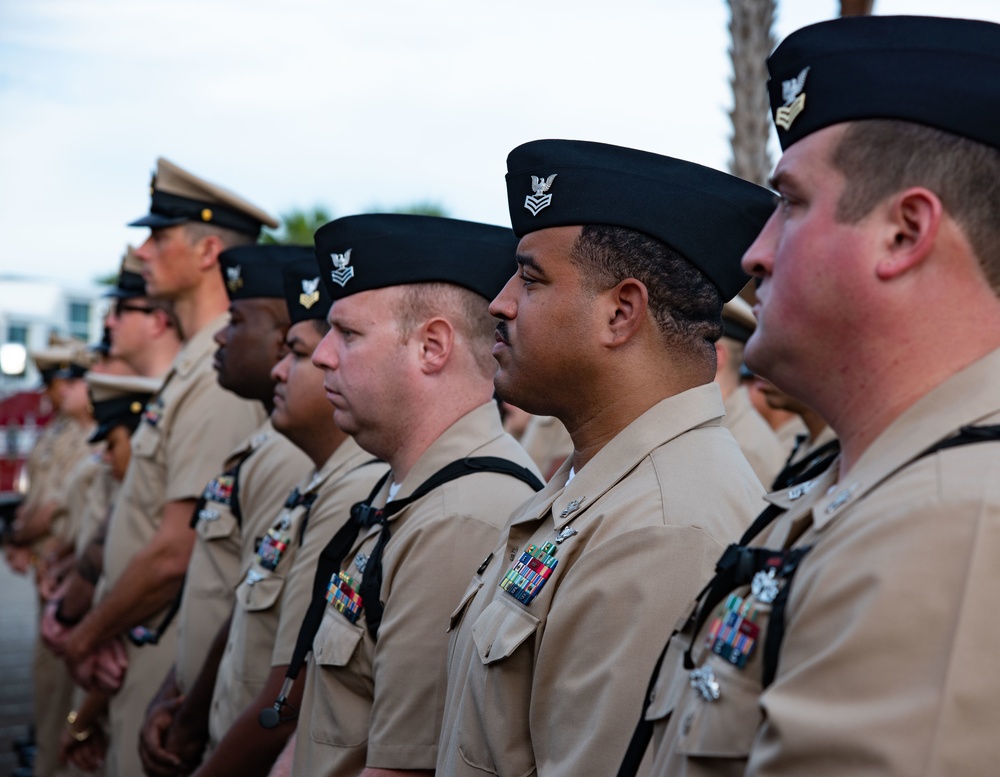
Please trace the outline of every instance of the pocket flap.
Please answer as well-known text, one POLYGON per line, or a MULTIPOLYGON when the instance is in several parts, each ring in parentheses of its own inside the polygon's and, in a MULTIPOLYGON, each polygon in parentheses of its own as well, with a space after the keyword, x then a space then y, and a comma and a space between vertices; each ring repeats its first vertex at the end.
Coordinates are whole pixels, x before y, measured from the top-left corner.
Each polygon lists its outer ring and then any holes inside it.
POLYGON ((162 435, 159 430, 148 423, 142 421, 130 441, 132 455, 145 458, 149 458, 153 456, 160 444, 162 435))
POLYGON ((317 665, 328 666, 343 666, 347 665, 362 639, 364 630, 362 626, 350 623, 344 616, 328 607, 325 613, 319 630, 313 644, 314 659, 317 665))
POLYGON ((690 684, 688 672, 683 669, 683 657, 689 643, 690 635, 675 632, 671 639, 652 693, 651 703, 645 715, 646 721, 662 720, 672 713, 685 690, 690 684))
POLYGON ((209 501, 201 511, 196 526, 197 533, 203 539, 209 541, 232 537, 237 528, 237 521, 229 508, 219 503, 209 501))
MULTIPOLYGON (((685 704, 673 713, 681 717, 677 747, 678 752, 692 757, 713 758, 746 758, 750 752, 763 716, 759 706, 760 683, 710 656, 705 665, 712 667, 720 689, 720 698, 710 702, 704 700, 694 693, 687 694, 685 704)), ((689 678, 689 673, 681 672, 683 679, 689 678)))
POLYGON ((473 578, 455 610, 450 614, 448 633, 455 629, 469 603, 483 586, 483 580, 478 574, 473 578))
POLYGON ((261 611, 269 609, 275 605, 284 587, 284 578, 260 569, 258 565, 254 564, 242 580, 237 590, 237 597, 246 611, 261 611))
POLYGON ((508 604, 504 595, 492 601, 475 622, 472 629, 473 638, 482 662, 488 664, 501 660, 509 656, 529 637, 537 630, 539 620, 512 601, 508 604))

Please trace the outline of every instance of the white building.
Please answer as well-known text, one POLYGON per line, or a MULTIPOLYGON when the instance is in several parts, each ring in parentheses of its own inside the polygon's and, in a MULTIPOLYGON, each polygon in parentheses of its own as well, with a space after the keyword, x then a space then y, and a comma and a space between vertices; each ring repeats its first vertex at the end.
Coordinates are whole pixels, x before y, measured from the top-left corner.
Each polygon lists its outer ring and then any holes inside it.
MULTIPOLYGON (((91 343, 99 342, 103 334, 103 319, 107 305, 102 296, 108 288, 97 284, 70 284, 6 275, 0 277, 0 345, 21 344, 29 351, 47 347, 50 334, 76 338, 91 343)), ((23 373, 19 375, 0 374, 0 396, 37 386, 40 378, 29 358, 23 373)))

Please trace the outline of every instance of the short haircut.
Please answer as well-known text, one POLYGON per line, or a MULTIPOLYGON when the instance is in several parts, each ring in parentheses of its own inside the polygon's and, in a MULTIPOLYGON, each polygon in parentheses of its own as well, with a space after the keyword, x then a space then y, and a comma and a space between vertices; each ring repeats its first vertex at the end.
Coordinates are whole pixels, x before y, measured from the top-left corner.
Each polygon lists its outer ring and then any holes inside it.
POLYGON ((434 282, 403 285, 396 320, 404 342, 414 329, 429 319, 438 316, 448 319, 460 336, 468 342, 471 354, 477 366, 484 376, 491 377, 495 371, 495 362, 492 356, 492 349, 496 322, 489 313, 489 302, 478 293, 449 283, 434 282))
POLYGON ((948 213, 963 229, 992 288, 1000 294, 1000 150, 954 134, 918 124, 899 120, 874 119, 851 122, 831 157, 832 164, 846 176, 846 185, 838 203, 836 217, 843 223, 855 223, 871 212, 874 207, 891 195, 913 186, 924 186, 937 194, 948 213))
POLYGON ((256 237, 234 230, 207 223, 195 222, 186 222, 182 225, 190 243, 194 243, 208 236, 217 236, 222 242, 225 249, 248 245, 256 244, 256 237))
POLYGON ((617 226, 601 225, 585 225, 570 254, 571 260, 582 269, 585 283, 595 292, 611 288, 627 278, 633 278, 644 284, 647 290, 650 310, 660 332, 668 344, 714 362, 715 354, 713 344, 723 333, 721 314, 723 303, 720 292, 711 281, 677 251, 660 241, 637 231, 617 226))

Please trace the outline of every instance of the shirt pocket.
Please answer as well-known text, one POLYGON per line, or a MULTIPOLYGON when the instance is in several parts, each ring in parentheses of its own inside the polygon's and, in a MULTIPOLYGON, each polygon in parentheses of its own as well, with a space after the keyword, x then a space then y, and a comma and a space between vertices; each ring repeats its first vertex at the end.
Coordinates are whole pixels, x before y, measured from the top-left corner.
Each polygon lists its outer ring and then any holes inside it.
POLYGON ((232 600, 234 587, 239 583, 240 551, 240 535, 239 526, 229 507, 220 503, 209 501, 201 510, 194 528, 198 536, 196 551, 199 567, 195 567, 195 555, 192 559, 185 585, 190 594, 205 598, 232 600), (192 570, 198 573, 191 575, 192 570))
POLYGON ((162 434, 159 429, 146 422, 142 422, 132 437, 130 442, 132 455, 141 458, 154 458, 162 443, 162 434))
MULTIPOLYGON (((760 681, 713 655, 701 667, 711 667, 719 687, 719 698, 708 701, 695 692, 686 693, 684 704, 673 712, 677 717, 677 752, 690 758, 707 759, 737 759, 741 775, 762 719, 759 705, 760 681)), ((678 679, 687 680, 690 673, 682 671, 678 679)))
POLYGON ((310 737, 316 742, 337 747, 358 747, 366 742, 371 710, 372 687, 361 671, 352 671, 350 665, 362 642, 364 634, 364 626, 350 623, 343 615, 328 607, 313 643, 314 670, 309 673, 314 694, 310 717, 310 737))
POLYGON ((471 701, 477 709, 477 714, 459 719, 458 752, 468 765, 487 773, 499 774, 497 763, 504 764, 506 774, 518 777, 535 774, 535 766, 530 743, 529 714, 534 664, 534 637, 539 627, 540 620, 522 608, 506 594, 501 594, 486 607, 472 626, 472 637, 475 649, 469 676, 471 701))
POLYGON ((277 602, 282 592, 285 581, 284 577, 270 573, 254 562, 237 588, 237 598, 241 606, 246 610, 252 612, 261 612, 271 609, 277 602))

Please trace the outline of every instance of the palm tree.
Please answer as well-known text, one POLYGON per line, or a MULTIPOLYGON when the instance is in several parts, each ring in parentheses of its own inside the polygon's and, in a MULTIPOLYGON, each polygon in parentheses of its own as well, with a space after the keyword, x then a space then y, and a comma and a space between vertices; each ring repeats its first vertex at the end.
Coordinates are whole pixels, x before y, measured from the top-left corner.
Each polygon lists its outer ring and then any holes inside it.
POLYGON ((772 167, 768 146, 770 127, 770 113, 766 86, 767 80, 766 59, 776 44, 772 31, 776 0, 728 0, 731 16, 730 21, 731 45, 729 51, 733 69, 731 83, 734 99, 730 116, 734 127, 731 140, 732 152, 729 168, 732 174, 759 184, 764 184, 772 167))

